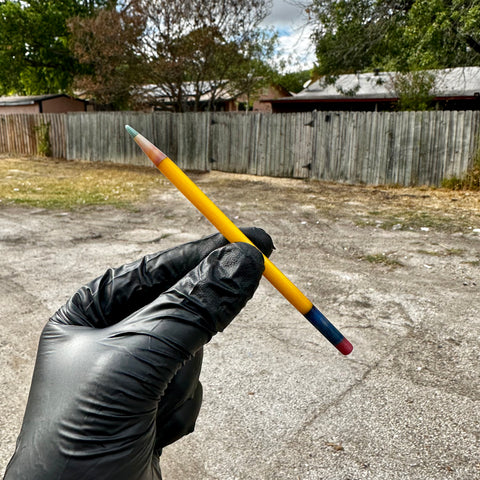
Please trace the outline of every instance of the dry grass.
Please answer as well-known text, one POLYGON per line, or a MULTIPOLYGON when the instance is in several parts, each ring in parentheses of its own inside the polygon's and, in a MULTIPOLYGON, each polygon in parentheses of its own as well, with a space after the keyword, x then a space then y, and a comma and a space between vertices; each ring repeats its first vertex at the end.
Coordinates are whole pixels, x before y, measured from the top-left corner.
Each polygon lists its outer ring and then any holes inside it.
POLYGON ((398 210, 406 210, 420 206, 428 210, 456 211, 462 209, 480 214, 480 192, 474 191, 461 191, 444 188, 383 186, 374 186, 354 185, 315 181, 301 181, 293 179, 277 178, 213 172, 208 176, 212 177, 205 183, 212 183, 234 187, 238 187, 264 191, 281 189, 286 192, 301 195, 309 201, 313 200, 321 208, 328 208, 349 207, 354 209, 357 205, 372 211, 377 209, 381 211, 398 210))
POLYGON ((106 163, 74 162, 36 157, 8 157, 0 157, 0 204, 20 204, 39 207, 70 209, 81 206, 102 205, 110 205, 118 207, 127 207, 144 199, 150 188, 158 186, 165 181, 154 168, 115 165, 106 163))
POLYGON ((212 172, 202 183, 218 187, 226 193, 215 193, 217 198, 232 196, 231 189, 238 189, 244 192, 248 191, 248 201, 244 194, 244 207, 254 208, 254 202, 258 200, 262 203, 262 207, 277 211, 290 211, 294 204, 312 208, 311 212, 333 219, 339 218, 350 219, 358 226, 375 227, 388 230, 404 230, 435 229, 453 232, 472 228, 480 228, 480 191, 462 191, 443 188, 383 186, 365 186, 313 181, 309 181, 230 174, 212 172), (275 191, 275 203, 269 201, 269 191, 275 191))
MULTIPOLYGON (((207 174, 192 174, 192 178, 208 194, 214 191, 214 197, 220 207, 236 202, 238 208, 255 209, 260 202, 263 209, 283 212, 290 211, 295 205, 315 216, 321 215, 333 219, 338 218, 351 219, 356 225, 397 230, 437 229, 451 231, 480 228, 480 191, 464 191, 428 188, 405 188, 386 186, 379 187, 338 184, 323 182, 212 172, 207 174)), ((116 164, 58 160, 39 157, 35 158, 3 156, 0 160, 0 205, 11 204, 21 204, 49 208, 73 209, 86 205, 109 205, 127 209, 145 200, 149 193, 163 189, 171 185, 156 169, 149 167, 136 167, 116 164)))
POLYGON ((453 231, 480 227, 480 192, 462 191, 453 191, 448 189, 418 188, 371 187, 371 196, 364 205, 372 207, 358 219, 358 224, 375 225, 380 228, 405 230, 410 229, 439 229, 453 231))

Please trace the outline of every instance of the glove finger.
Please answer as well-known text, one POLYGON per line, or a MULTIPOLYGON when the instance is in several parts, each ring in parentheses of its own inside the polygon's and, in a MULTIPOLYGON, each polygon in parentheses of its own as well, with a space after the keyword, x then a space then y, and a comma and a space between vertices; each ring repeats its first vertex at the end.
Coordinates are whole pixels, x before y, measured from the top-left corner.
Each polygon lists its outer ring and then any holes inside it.
POLYGON ((163 397, 168 385, 181 366, 195 355, 218 331, 222 331, 235 317, 253 295, 257 287, 264 269, 263 255, 254 247, 244 243, 235 243, 216 250, 170 289, 162 294, 154 301, 110 329, 109 340, 129 353, 127 369, 136 371, 133 379, 132 392, 139 392, 139 397, 159 401, 163 397))
POLYGON ((157 418, 157 430, 155 444, 155 452, 159 457, 164 447, 173 443, 183 437, 194 431, 196 421, 200 412, 203 396, 202 384, 198 382, 192 396, 183 403, 166 418, 161 419, 157 418))
POLYGON ((203 347, 196 354, 179 369, 168 386, 157 410, 157 418, 159 425, 166 421, 167 418, 187 400, 193 397, 199 381, 203 360, 203 347))
POLYGON ((183 436, 193 431, 196 419, 200 410, 202 399, 202 389, 199 380, 203 359, 203 347, 192 358, 183 365, 170 382, 158 407, 156 417, 156 431, 155 450, 157 455, 161 455, 161 449, 167 445, 177 440, 183 436))
MULTIPOLYGON (((59 323, 104 328, 125 318, 143 306, 149 304, 162 292, 168 289, 197 265, 214 250, 227 244, 227 240, 220 233, 164 251, 146 256, 135 262, 113 269, 109 269, 103 276, 99 277, 80 289, 51 319, 59 323)), ((253 227, 243 229, 244 233, 260 248, 265 255, 269 256, 274 248, 271 237, 261 229, 253 227)))

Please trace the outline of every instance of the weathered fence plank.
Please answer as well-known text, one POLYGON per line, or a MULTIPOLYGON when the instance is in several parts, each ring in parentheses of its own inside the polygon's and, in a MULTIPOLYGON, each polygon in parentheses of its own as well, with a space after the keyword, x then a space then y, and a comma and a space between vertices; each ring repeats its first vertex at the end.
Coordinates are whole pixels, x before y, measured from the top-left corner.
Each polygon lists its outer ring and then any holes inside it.
POLYGON ((150 165, 149 161, 124 130, 124 125, 129 124, 154 142, 183 169, 204 171, 215 169, 231 172, 369 184, 440 185, 443 179, 452 176, 460 177, 479 155, 480 113, 475 111, 401 112, 314 112, 283 114, 196 113, 179 114, 162 112, 151 113, 117 112, 55 114, 24 114, 0 115, 0 153, 38 155, 42 135, 47 131, 52 155, 59 158, 117 162, 136 165, 150 165))
POLYGON ((254 140, 257 134, 257 113, 251 116, 247 114, 225 113, 216 113, 212 115, 210 122, 210 150, 211 167, 217 170, 236 173, 256 173, 255 154, 256 147, 254 140))
POLYGON ((42 114, 38 115, 24 114, 10 114, 8 115, 0 115, 0 152, 31 155, 35 155, 39 154, 39 148, 44 132, 50 144, 50 152, 52 156, 63 158, 65 157, 65 117, 53 114, 42 114))

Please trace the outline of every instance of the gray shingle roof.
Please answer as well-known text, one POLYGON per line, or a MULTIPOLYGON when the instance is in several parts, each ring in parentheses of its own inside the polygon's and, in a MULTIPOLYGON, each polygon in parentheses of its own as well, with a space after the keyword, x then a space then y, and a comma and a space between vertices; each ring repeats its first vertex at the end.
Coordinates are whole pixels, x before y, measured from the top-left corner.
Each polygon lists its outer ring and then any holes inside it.
MULTIPOLYGON (((391 99, 397 98, 393 84, 395 72, 382 72, 374 73, 366 73, 342 75, 333 78, 334 82, 329 82, 322 79, 313 82, 300 92, 292 97, 281 99, 287 101, 311 100, 368 99, 374 99, 378 98, 391 99)), ((480 67, 465 67, 431 71, 435 77, 435 85, 432 93, 437 97, 470 97, 480 93, 480 67)))

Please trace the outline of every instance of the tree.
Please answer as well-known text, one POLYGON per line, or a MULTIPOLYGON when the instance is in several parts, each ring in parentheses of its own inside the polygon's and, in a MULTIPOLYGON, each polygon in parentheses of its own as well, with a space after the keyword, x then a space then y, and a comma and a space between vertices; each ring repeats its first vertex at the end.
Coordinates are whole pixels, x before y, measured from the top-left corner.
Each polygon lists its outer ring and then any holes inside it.
POLYGON ((140 38, 144 28, 143 18, 132 8, 133 2, 121 7, 100 9, 93 17, 73 17, 68 23, 71 34, 70 44, 73 52, 83 71, 74 77, 74 87, 83 92, 86 96, 105 108, 120 109, 125 109, 132 106, 132 98, 135 85, 143 84, 144 78, 141 60, 136 52, 140 43, 140 38))
POLYGON ((26 49, 22 24, 25 23, 24 13, 19 3, 15 2, 6 2, 0 5, 0 94, 6 94, 22 90, 21 71, 26 68, 26 62, 24 58, 26 54, 26 49))
POLYGON ((395 52, 398 32, 410 7, 411 1, 389 0, 385 1, 373 0, 314 0, 307 9, 314 27, 313 39, 315 43, 318 63, 316 70, 319 75, 346 73, 354 73, 358 71, 380 67, 387 57, 395 52))
POLYGON ((22 1, 8 0, 0 3, 0 93, 5 94, 15 93, 26 94, 36 94, 66 92, 71 89, 73 78, 79 67, 68 45, 69 33, 66 20, 76 15, 88 16, 102 3, 90 1, 62 0, 40 0, 22 1))
POLYGON ((399 64, 407 69, 418 68, 438 68, 480 65, 480 0, 440 0, 424 1, 416 0, 409 11, 402 37, 404 47, 401 53, 399 64))
POLYGON ((185 111, 187 98, 194 98, 194 108, 198 110, 201 96, 208 92, 214 104, 217 97, 226 87, 228 80, 244 71, 245 54, 251 50, 252 41, 264 40, 258 33, 260 23, 268 13, 270 5, 267 0, 194 0, 186 2, 182 0, 146 0, 142 3, 141 10, 146 16, 146 26, 142 51, 149 74, 150 82, 168 98, 176 111, 185 111), (234 66, 242 64, 242 68, 235 70, 234 66))
POLYGON ((277 35, 269 31, 263 31, 259 30, 252 33, 248 39, 244 44, 241 51, 237 53, 237 61, 230 65, 228 86, 233 95, 241 96, 242 95, 246 97, 245 111, 249 111, 254 102, 257 98, 259 91, 273 82, 276 76, 276 72, 274 65, 267 63, 266 59, 272 58, 274 52, 277 39, 277 35))
POLYGON ((314 29, 313 40, 316 46, 318 65, 316 70, 319 75, 326 75, 364 71, 371 71, 377 68, 404 72, 422 69, 478 65, 480 61, 480 0, 313 0, 307 7, 314 29))
POLYGON ((403 111, 424 111, 432 108, 432 102, 434 98, 435 84, 435 75, 429 71, 414 71, 403 73, 397 72, 392 79, 392 86, 394 91, 398 98, 397 109, 403 111))
POLYGON ((311 79, 311 70, 304 70, 297 72, 290 72, 282 74, 276 74, 274 81, 277 84, 281 86, 290 92, 297 93, 304 89, 305 83, 311 79))
POLYGON ((337 74, 379 70, 398 72, 393 77, 393 87, 399 98, 399 109, 428 109, 436 84, 428 70, 476 65, 480 65, 480 0, 314 0, 307 6, 314 28, 313 40, 316 46, 317 60, 315 75, 335 78, 337 74))

